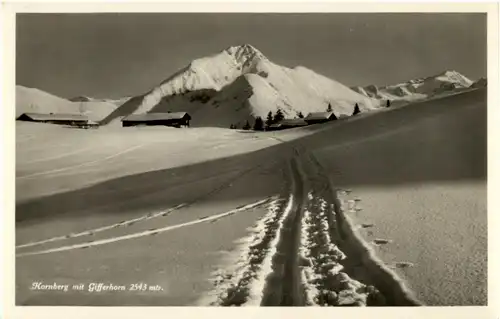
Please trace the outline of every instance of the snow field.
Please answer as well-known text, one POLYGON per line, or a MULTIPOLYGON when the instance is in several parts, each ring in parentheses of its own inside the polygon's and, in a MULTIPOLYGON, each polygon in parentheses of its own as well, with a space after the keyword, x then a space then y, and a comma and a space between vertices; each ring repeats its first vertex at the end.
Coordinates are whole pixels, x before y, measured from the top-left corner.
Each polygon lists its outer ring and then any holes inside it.
MULTIPOLYGON (((263 204, 268 201, 265 199, 251 204, 240 207, 227 212, 209 216, 195 220, 179 224, 142 231, 119 236, 106 238, 98 240, 91 240, 86 242, 42 250, 35 251, 23 252, 16 254, 16 257, 20 257, 44 254, 65 251, 82 248, 87 248, 127 240, 153 235, 185 227, 219 219, 239 213, 263 204)), ((158 216, 163 216, 166 212, 161 212, 158 216)), ((91 235, 92 231, 84 233, 91 235)), ((120 224, 111 228, 115 228, 122 225, 120 224)), ((65 239, 73 237, 66 236, 65 235, 65 239)), ((105 229, 112 229, 108 227, 105 229)))

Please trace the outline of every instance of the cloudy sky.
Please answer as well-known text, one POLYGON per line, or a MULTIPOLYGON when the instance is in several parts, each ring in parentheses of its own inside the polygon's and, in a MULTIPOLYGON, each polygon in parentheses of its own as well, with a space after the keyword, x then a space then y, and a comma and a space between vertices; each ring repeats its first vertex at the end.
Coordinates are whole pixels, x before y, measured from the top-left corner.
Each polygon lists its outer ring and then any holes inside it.
POLYGON ((486 76, 486 14, 385 14, 362 13, 280 14, 233 14, 128 13, 124 14, 17 14, 16 29, 16 84, 38 88, 63 97, 82 95, 97 97, 118 97, 144 93, 196 58, 214 54, 230 46, 247 43, 254 46, 275 63, 290 67, 302 65, 347 85, 392 84, 414 78, 432 75, 449 69, 458 71, 472 79, 486 76))

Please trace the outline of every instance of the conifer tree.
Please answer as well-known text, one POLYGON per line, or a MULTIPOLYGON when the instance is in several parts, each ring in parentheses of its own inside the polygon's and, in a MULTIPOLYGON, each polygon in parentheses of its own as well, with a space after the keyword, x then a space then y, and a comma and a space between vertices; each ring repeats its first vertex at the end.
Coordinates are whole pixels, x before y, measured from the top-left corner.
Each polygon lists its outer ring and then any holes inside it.
POLYGON ((354 110, 352 115, 354 116, 355 115, 359 114, 360 112, 359 106, 356 102, 354 110))
POLYGON ((267 116, 266 122, 265 123, 267 127, 271 126, 273 123, 273 116, 271 111, 270 110, 267 116))
POLYGON ((284 119, 284 115, 281 109, 278 109, 274 117, 273 123, 277 123, 283 120, 284 119))
POLYGON ((261 117, 259 116, 260 117, 256 117, 253 129, 256 131, 262 131, 264 128, 264 123, 261 117))
POLYGON ((248 120, 247 120, 244 126, 243 125, 243 130, 250 130, 251 126, 248 120))

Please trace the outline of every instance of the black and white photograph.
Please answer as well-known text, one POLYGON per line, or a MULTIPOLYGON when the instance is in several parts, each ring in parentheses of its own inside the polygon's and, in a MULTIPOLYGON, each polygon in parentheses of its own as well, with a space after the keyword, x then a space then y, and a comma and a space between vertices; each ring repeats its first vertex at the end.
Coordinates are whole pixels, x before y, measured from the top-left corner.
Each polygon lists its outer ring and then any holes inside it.
POLYGON ((16 306, 201 307, 313 307, 488 306, 487 112, 488 102, 488 13, 472 12, 17 12, 15 16, 15 104, 11 105, 15 144, 15 183, 12 187, 15 231, 14 281, 16 306))

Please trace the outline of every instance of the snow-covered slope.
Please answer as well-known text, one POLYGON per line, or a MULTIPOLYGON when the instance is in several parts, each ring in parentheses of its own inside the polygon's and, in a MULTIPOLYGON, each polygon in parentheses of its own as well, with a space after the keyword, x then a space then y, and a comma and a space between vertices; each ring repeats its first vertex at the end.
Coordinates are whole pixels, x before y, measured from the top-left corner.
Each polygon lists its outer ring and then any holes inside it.
POLYGON ((352 87, 353 90, 365 96, 381 100, 413 100, 424 99, 435 95, 453 91, 470 87, 473 83, 473 81, 456 71, 445 71, 445 72, 432 76, 424 78, 416 79, 393 85, 378 87, 374 85, 370 85, 365 87, 352 87))
POLYGON ((76 102, 99 102, 110 103, 119 106, 123 104, 128 101, 131 97, 125 97, 117 99, 102 99, 85 96, 79 96, 71 98, 70 97, 69 101, 76 102))
POLYGON ((70 98, 69 101, 74 102, 87 102, 94 101, 94 99, 90 97, 84 96, 78 96, 76 97, 70 98))
POLYGON ((295 117, 299 111, 305 114, 309 112, 326 110, 329 103, 337 115, 350 115, 356 103, 364 110, 373 109, 379 105, 378 101, 355 92, 342 84, 318 74, 304 67, 288 68, 273 63, 260 52, 251 45, 245 45, 230 47, 217 54, 192 61, 189 65, 172 76, 143 96, 135 107, 134 113, 177 111, 186 111, 191 113, 193 117, 192 124, 227 127, 231 124, 240 124, 257 116, 265 117, 269 111, 275 112, 280 108, 287 117, 295 117))
POLYGON ((99 101, 91 101, 73 102, 63 98, 56 96, 35 88, 29 88, 18 85, 16 87, 16 117, 27 112, 46 113, 86 114, 91 120, 98 121, 109 115, 118 106, 111 103, 99 101))

